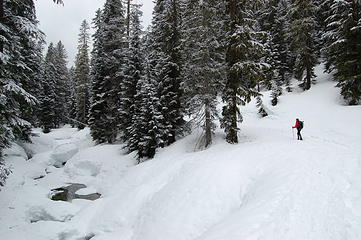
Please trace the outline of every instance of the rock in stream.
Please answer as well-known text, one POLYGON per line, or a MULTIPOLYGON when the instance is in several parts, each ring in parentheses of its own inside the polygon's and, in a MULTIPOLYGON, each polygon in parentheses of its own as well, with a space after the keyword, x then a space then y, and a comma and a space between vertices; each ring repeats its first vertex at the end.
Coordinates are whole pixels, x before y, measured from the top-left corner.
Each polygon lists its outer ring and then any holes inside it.
POLYGON ((77 194, 75 193, 79 190, 87 187, 86 185, 77 183, 75 183, 64 187, 53 189, 52 189, 50 194, 50 198, 55 201, 71 201, 74 199, 80 199, 89 200, 93 201, 100 198, 101 194, 97 193, 95 193, 84 195, 77 194))

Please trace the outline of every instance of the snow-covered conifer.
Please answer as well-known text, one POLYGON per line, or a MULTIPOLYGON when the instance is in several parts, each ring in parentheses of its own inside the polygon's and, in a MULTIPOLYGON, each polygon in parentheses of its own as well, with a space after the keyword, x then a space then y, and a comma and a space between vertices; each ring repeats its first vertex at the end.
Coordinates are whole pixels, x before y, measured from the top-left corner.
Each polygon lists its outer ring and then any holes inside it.
POLYGON ((217 14, 219 5, 219 1, 213 0, 206 0, 202 1, 196 0, 187 0, 185 4, 182 25, 183 35, 183 45, 184 69, 183 74, 184 82, 182 86, 184 90, 184 105, 188 114, 192 116, 194 121, 203 128, 204 132, 200 143, 201 147, 208 147, 212 142, 212 138, 213 132, 216 126, 214 120, 218 118, 217 105, 218 104, 217 97, 222 88, 225 72, 224 64, 225 58, 221 44, 219 41, 219 29, 222 29, 220 16, 217 14))
POLYGON ((111 143, 115 141, 118 132, 119 118, 119 107, 121 91, 121 86, 124 80, 124 66, 126 62, 126 47, 127 49, 126 37, 125 14, 122 1, 118 0, 107 0, 100 16, 96 19, 97 31, 94 37, 95 41, 95 47, 93 51, 92 58, 93 58, 91 75, 92 79, 92 98, 89 122, 93 139, 99 143, 106 142, 111 143))
POLYGON ((261 118, 268 116, 268 114, 264 106, 263 101, 261 95, 258 95, 256 98, 256 106, 258 109, 258 113, 261 118))
POLYGON ((258 81, 263 78, 265 69, 269 66, 262 61, 265 49, 261 41, 265 34, 259 31, 254 15, 254 10, 259 1, 241 0, 243 1, 231 0, 227 0, 228 25, 228 41, 227 56, 226 60, 228 73, 227 78, 226 85, 223 92, 222 99, 227 104, 223 107, 222 116, 222 126, 225 130, 227 143, 238 143, 238 122, 243 120, 239 109, 239 105, 243 105, 250 101, 252 97, 258 96, 258 92, 254 89, 258 81))
POLYGON ((53 43, 50 43, 47 51, 43 65, 42 84, 42 90, 40 100, 41 100, 40 113, 40 124, 44 132, 46 133, 50 132, 51 128, 55 128, 57 125, 57 113, 55 110, 55 105, 59 103, 56 102, 56 90, 55 86, 57 82, 57 73, 56 68, 54 64, 56 56, 56 51, 54 47, 53 43))
POLYGON ((326 68, 330 72, 334 71, 334 77, 336 81, 338 81, 337 87, 341 88, 341 94, 349 105, 355 105, 360 103, 361 99, 361 40, 361 2, 352 0, 342 0, 338 1, 334 1, 331 7, 330 15, 327 19, 327 31, 324 37, 327 43, 325 48, 327 60, 326 68))
POLYGON ((68 123, 68 119, 70 106, 70 83, 69 74, 67 66, 67 53, 65 47, 61 41, 59 41, 54 48, 55 52, 55 56, 53 64, 55 68, 56 75, 55 84, 55 94, 56 104, 54 108, 56 115, 55 122, 56 120, 56 127, 60 127, 63 123, 68 123))
POLYGON ((76 92, 75 73, 75 68, 73 65, 69 70, 69 77, 70 85, 69 83, 70 89, 70 100, 69 107, 70 105, 69 112, 69 118, 71 126, 74 127, 78 126, 76 123, 77 110, 76 97, 76 92))
MULTIPOLYGON (((138 83, 141 83, 139 95, 140 100, 140 104, 138 107, 139 112, 138 115, 140 119, 138 127, 139 140, 137 148, 138 152, 138 156, 140 160, 149 158, 153 158, 156 152, 156 149, 163 145, 163 129, 164 127, 162 123, 164 122, 163 116, 161 110, 161 105, 160 100, 157 95, 156 84, 148 79, 143 79, 145 80, 138 83)), ((138 119, 133 119, 136 121, 138 119)))
POLYGON ((266 16, 263 20, 263 29, 269 33, 267 48, 269 52, 267 57, 267 61, 270 65, 270 69, 273 73, 269 75, 269 81, 271 85, 272 95, 272 105, 276 105, 278 101, 278 96, 282 95, 282 90, 281 86, 286 85, 289 89, 289 82, 292 71, 292 67, 290 63, 292 63, 292 55, 290 49, 290 42, 288 41, 287 32, 289 26, 289 22, 287 16, 289 6, 289 2, 286 0, 275 0, 269 1, 265 8, 268 10, 263 14, 266 16))
POLYGON ((76 57, 74 73, 75 88, 76 108, 76 121, 75 123, 78 129, 83 129, 88 120, 89 104, 89 97, 90 77, 89 41, 90 41, 89 30, 90 28, 88 23, 84 20, 81 25, 80 30, 78 42, 78 52, 76 57))
POLYGON ((138 82, 142 77, 144 73, 143 69, 144 61, 144 55, 142 52, 142 34, 141 19, 142 13, 140 9, 140 5, 132 4, 130 12, 130 27, 129 46, 127 56, 127 63, 125 69, 125 75, 124 80, 121 86, 120 113, 120 129, 122 132, 122 137, 124 141, 128 141, 130 138, 130 131, 132 123, 132 117, 135 113, 136 106, 135 97, 137 93, 137 86, 138 82))
POLYGON ((316 7, 313 0, 296 0, 291 4, 290 14, 292 22, 290 28, 292 43, 291 41, 291 46, 292 50, 296 57, 295 67, 294 72, 297 79, 302 82, 300 85, 304 90, 309 90, 313 81, 315 76, 314 72, 314 68, 317 63, 317 51, 315 47, 316 31, 316 24, 315 15, 316 7))
POLYGON ((176 136, 181 134, 183 131, 183 127, 185 122, 183 118, 183 109, 181 103, 182 92, 180 87, 182 82, 181 75, 181 51, 180 47, 181 43, 181 37, 180 0, 156 0, 153 15, 151 35, 152 41, 150 59, 152 65, 155 66, 152 70, 151 79, 158 83, 157 89, 162 107, 162 114, 164 117, 164 128, 163 139, 166 145, 172 144, 176 140, 176 136))
POLYGON ((92 138, 98 143, 103 143, 107 141, 107 139, 103 130, 106 116, 104 113, 104 109, 106 108, 106 102, 104 99, 105 92, 104 85, 104 78, 105 74, 104 69, 104 62, 103 39, 102 34, 103 30, 102 19, 102 12, 99 8, 96 13, 96 16, 93 21, 96 30, 93 36, 94 42, 93 49, 91 55, 91 75, 90 73, 91 81, 91 103, 89 113, 89 119, 88 121, 91 131, 92 138))
MULTIPOLYGON (((30 111, 38 102, 35 96, 31 95, 34 87, 36 90, 36 77, 40 60, 41 52, 38 47, 38 43, 42 41, 42 35, 37 26, 34 4, 32 0, 27 1, 13 0, 4 0, 3 2, 0 22, 0 160, 2 155, 1 153, 4 148, 9 146, 10 141, 17 139, 29 140, 30 128, 30 111)), ((3 166, 0 174, 4 173, 3 166)))

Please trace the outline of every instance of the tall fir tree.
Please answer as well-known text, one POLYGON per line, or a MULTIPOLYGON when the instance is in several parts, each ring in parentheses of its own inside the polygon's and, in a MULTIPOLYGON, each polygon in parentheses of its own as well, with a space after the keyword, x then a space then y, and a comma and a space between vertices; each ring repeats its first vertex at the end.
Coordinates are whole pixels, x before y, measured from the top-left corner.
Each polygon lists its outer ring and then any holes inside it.
POLYGON ((164 131, 163 120, 164 122, 163 116, 161 110, 161 105, 160 100, 157 95, 156 83, 147 78, 138 82, 142 85, 138 87, 140 90, 137 97, 140 100, 138 108, 139 113, 137 115, 140 119, 132 119, 138 124, 137 129, 139 138, 137 142, 137 146, 139 162, 145 159, 153 158, 156 153, 156 149, 163 145, 163 137, 162 135, 164 131))
POLYGON ((104 99, 105 90, 104 86, 105 80, 104 82, 105 73, 104 62, 103 39, 103 35, 102 12, 99 8, 96 13, 96 17, 94 18, 93 23, 95 26, 95 32, 93 36, 94 41, 94 45, 91 54, 91 70, 90 74, 91 80, 91 103, 89 113, 89 119, 88 121, 91 131, 92 138, 98 143, 103 143, 107 141, 106 133, 103 130, 104 124, 106 121, 106 115, 104 114, 104 110, 106 107, 106 102, 104 99))
POLYGON ((116 139, 120 120, 119 115, 121 88, 124 78, 124 66, 126 62, 126 53, 127 43, 125 19, 125 14, 122 1, 118 0, 107 0, 104 6, 104 9, 101 15, 100 25, 97 30, 97 34, 95 38, 96 42, 101 42, 101 46, 97 46, 98 49, 96 53, 98 58, 94 64, 100 70, 92 76, 93 101, 91 106, 89 123, 91 128, 93 139, 99 143, 104 142, 113 143, 116 139))
POLYGON ((327 19, 330 15, 332 11, 331 9, 332 3, 333 5, 334 0, 315 0, 315 2, 318 6, 316 10, 317 31, 317 37, 319 42, 317 47, 320 51, 321 58, 322 57, 324 57, 323 48, 325 48, 327 43, 325 38, 324 37, 324 33, 328 31, 327 24, 327 19))
POLYGON ((143 76, 144 72, 143 68, 144 63, 143 61, 144 55, 142 51, 142 34, 141 19, 142 13, 140 9, 141 5, 132 4, 130 12, 129 33, 129 46, 127 54, 127 62, 124 75, 125 77, 121 87, 120 112, 120 117, 121 121, 119 126, 122 133, 122 137, 125 142, 129 140, 131 135, 130 131, 132 123, 132 117, 135 113, 136 106, 135 105, 135 97, 137 93, 137 85, 140 80, 143 76))
POLYGON ((10 142, 16 139, 29 140, 31 115, 30 112, 38 102, 35 96, 32 95, 32 88, 36 86, 36 82, 35 77, 39 68, 41 52, 37 47, 42 40, 42 35, 37 26, 34 3, 32 0, 21 1, 19 0, 4 0, 0 18, 0 110, 0 181, 3 185, 4 178, 8 172, 4 169, 2 154, 3 149, 9 146, 10 142))
POLYGON ((76 121, 75 123, 78 129, 82 129, 86 126, 88 118, 89 106, 89 99, 90 77, 90 70, 89 47, 89 43, 90 39, 89 30, 90 28, 88 23, 84 20, 81 25, 80 30, 78 42, 78 52, 76 58, 74 73, 75 86, 76 110, 76 121))
POLYGON ((266 88, 272 90, 271 96, 272 98, 271 102, 274 107, 278 102, 278 98, 282 93, 282 86, 286 84, 287 91, 291 91, 290 84, 290 78, 291 78, 293 69, 292 64, 292 54, 290 50, 290 42, 287 33, 289 26, 289 21, 287 15, 290 4, 288 0, 272 0, 266 2, 266 3, 260 12, 260 19, 261 29, 267 32, 268 34, 266 47, 268 52, 266 57, 266 61, 270 66, 270 70, 266 75, 266 88))
POLYGON ((53 43, 50 43, 47 51, 43 65, 43 69, 41 87, 42 88, 40 100, 41 100, 40 113, 40 124, 42 128, 44 133, 48 133, 53 128, 57 127, 57 113, 55 109, 55 105, 60 103, 55 102, 57 98, 56 93, 57 75, 56 67, 54 63, 56 58, 56 51, 53 43))
MULTIPOLYGON (((37 99, 39 99, 40 95, 41 71, 41 67, 43 55, 42 54, 43 46, 44 42, 43 37, 44 37, 43 33, 39 31, 34 35, 26 38, 27 32, 22 32, 21 43, 22 46, 20 54, 23 59, 23 61, 27 63, 27 67, 24 70, 24 78, 21 79, 21 84, 23 89, 29 93, 37 99)), ((21 118, 27 120, 30 124, 22 130, 28 133, 23 133, 21 138, 24 140, 30 141, 29 136, 31 126, 37 126, 38 122, 38 117, 39 101, 34 105, 28 105, 25 100, 20 103, 21 118)), ((34 27, 39 23, 36 19, 35 11, 34 7, 30 8, 25 11, 30 11, 26 15, 30 14, 28 17, 34 27)))
POLYGON ((222 24, 220 16, 218 13, 219 9, 219 1, 213 0, 187 0, 185 3, 185 10, 183 16, 183 36, 184 69, 183 74, 184 82, 182 86, 184 90, 184 106, 186 106, 187 113, 192 116, 194 121, 203 128, 204 132, 200 142, 200 147, 208 147, 212 142, 212 136, 216 126, 214 121, 218 118, 217 105, 218 103, 217 98, 222 88, 225 67, 224 66, 225 57, 222 50, 222 46, 219 40, 219 29, 222 29, 222 24))
POLYGON ((64 46, 60 41, 55 45, 50 42, 48 49, 43 65, 41 80, 42 92, 40 97, 42 102, 40 108, 40 122, 44 132, 49 132, 51 128, 57 128, 68 122, 69 111, 70 107, 70 84, 69 73, 67 67, 67 54, 64 46))
POLYGON ((292 75, 293 66, 292 65, 292 54, 290 50, 290 42, 287 36, 287 32, 290 24, 287 17, 287 13, 289 9, 290 5, 289 1, 285 0, 277 0, 273 2, 275 3, 274 7, 272 8, 274 13, 274 18, 270 26, 270 41, 269 46, 271 63, 270 61, 271 68, 273 72, 272 81, 272 99, 271 101, 273 106, 277 105, 278 101, 278 96, 282 95, 282 85, 286 86, 287 91, 291 91, 290 84, 290 79, 292 75))
POLYGON ((264 33, 259 30, 254 12, 256 6, 261 1, 240 0, 242 1, 232 0, 226 0, 226 11, 228 16, 227 23, 228 32, 227 55, 226 61, 227 63, 227 78, 225 87, 221 97, 225 103, 222 112, 223 117, 220 125, 225 129, 227 143, 238 143, 238 122, 242 122, 242 116, 239 109, 239 105, 243 105, 251 101, 251 98, 257 96, 258 92, 255 88, 257 84, 264 76, 264 72, 269 66, 262 61, 265 49, 262 41, 264 37, 264 33))
POLYGON ((55 68, 56 77, 55 82, 55 93, 56 105, 54 105, 55 115, 56 113, 55 122, 55 127, 59 127, 63 124, 70 122, 68 118, 69 117, 70 101, 70 83, 69 74, 67 66, 67 53, 65 47, 61 41, 59 41, 54 48, 55 52, 55 57, 53 60, 53 64, 55 68))
POLYGON ((291 4, 290 14, 292 22, 290 28, 292 38, 291 47, 296 57, 295 70, 294 69, 295 76, 298 80, 302 82, 300 85, 304 90, 309 90, 313 81, 315 77, 314 68, 317 63, 317 51, 315 47, 316 43, 315 41, 316 37, 316 24, 315 15, 316 7, 313 0, 296 0, 291 4))
POLYGON ((181 23, 180 0, 156 0, 153 15, 151 35, 152 41, 152 52, 150 55, 150 64, 155 66, 152 70, 151 79, 158 83, 157 89, 162 107, 162 114, 164 117, 164 122, 163 124, 165 127, 163 135, 163 139, 166 145, 173 144, 176 140, 176 136, 182 134, 183 128, 185 122, 183 118, 183 109, 181 103, 182 92, 180 87, 182 83, 181 74, 182 67, 181 58, 181 23))
POLYGON ((78 126, 74 120, 75 120, 77 116, 77 112, 76 93, 75 67, 73 65, 69 70, 69 77, 70 85, 69 83, 70 91, 70 100, 69 107, 70 105, 69 113, 70 123, 72 127, 76 127, 78 126))
POLYGON ((162 114, 162 107, 158 96, 157 89, 158 84, 152 77, 155 62, 149 60, 153 51, 151 48, 153 39, 148 31, 143 37, 142 52, 144 59, 142 62, 144 73, 138 81, 136 87, 136 93, 134 97, 133 105, 131 107, 133 111, 131 118, 131 123, 128 130, 129 138, 127 141, 127 146, 129 151, 136 151, 139 162, 143 161, 147 159, 153 158, 156 152, 157 148, 164 146, 163 136, 165 127, 163 126, 164 118, 162 114))
POLYGON ((327 31, 324 37, 327 43, 325 50, 327 62, 326 67, 329 72, 333 72, 335 80, 339 83, 337 85, 341 90, 341 94, 345 100, 350 105, 355 105, 361 102, 361 38, 361 2, 354 0, 341 0, 332 2, 330 15, 327 19, 327 31))

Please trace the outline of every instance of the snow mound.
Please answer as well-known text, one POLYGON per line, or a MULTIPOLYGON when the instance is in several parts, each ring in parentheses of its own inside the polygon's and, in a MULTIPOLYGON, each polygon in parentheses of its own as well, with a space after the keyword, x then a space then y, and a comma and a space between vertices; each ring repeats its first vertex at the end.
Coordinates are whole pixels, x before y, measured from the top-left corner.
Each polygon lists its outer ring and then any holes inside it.
POLYGON ((4 150, 4 155, 10 157, 20 157, 26 159, 28 159, 27 154, 23 147, 15 143, 13 143, 10 148, 8 148, 4 150))
POLYGON ((124 145, 99 145, 84 149, 77 154, 68 161, 64 168, 64 172, 70 177, 72 182, 77 182, 82 183, 90 187, 94 187, 103 194, 105 192, 111 192, 110 187, 121 178, 126 166, 133 166, 136 161, 133 157, 133 155, 124 156, 121 150, 124 145))
POLYGON ((62 202, 54 202, 56 203, 51 203, 51 205, 45 206, 33 206, 29 208, 26 214, 28 219, 31 223, 33 223, 41 221, 50 221, 65 222, 70 221, 73 216, 79 211, 79 209, 73 205, 62 202))
POLYGON ((54 161, 53 165, 59 168, 61 167, 71 158, 79 151, 79 149, 75 144, 71 143, 66 143, 55 147, 55 148, 51 155, 54 160, 54 161))

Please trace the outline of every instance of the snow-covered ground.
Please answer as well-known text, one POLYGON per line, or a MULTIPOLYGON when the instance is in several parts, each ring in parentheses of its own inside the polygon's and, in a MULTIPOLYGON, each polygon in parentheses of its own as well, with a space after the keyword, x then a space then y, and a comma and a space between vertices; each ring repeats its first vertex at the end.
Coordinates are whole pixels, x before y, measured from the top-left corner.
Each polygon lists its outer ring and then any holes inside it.
POLYGON ((262 119, 258 119, 255 101, 243 108, 244 122, 241 127, 240 145, 230 145, 224 142, 222 130, 218 131, 212 147, 204 151, 194 151, 194 146, 197 141, 197 134, 193 134, 164 149, 160 150, 154 160, 137 165, 133 155, 123 155, 122 145, 106 145, 94 146, 90 139, 89 130, 78 131, 71 128, 62 128, 45 135, 38 130, 39 137, 34 137, 34 143, 23 146, 33 157, 26 161, 26 152, 16 145, 7 151, 7 161, 12 167, 13 174, 7 179, 7 184, 0 192, 0 239, 33 240, 78 240, 82 239, 103 240, 299 240, 361 240, 361 106, 343 106, 334 82, 329 81, 329 76, 322 73, 322 65, 317 68, 318 82, 309 92, 285 93, 280 99, 280 104, 276 107, 269 106, 267 92, 264 98, 271 116, 262 119), (77 194, 101 193, 101 198, 94 201, 75 199, 70 202, 52 201, 50 197, 51 189, 67 186, 72 183, 86 184, 87 188, 80 189, 77 194), (294 141, 291 128, 296 118, 306 121, 303 133, 304 141, 294 141))

